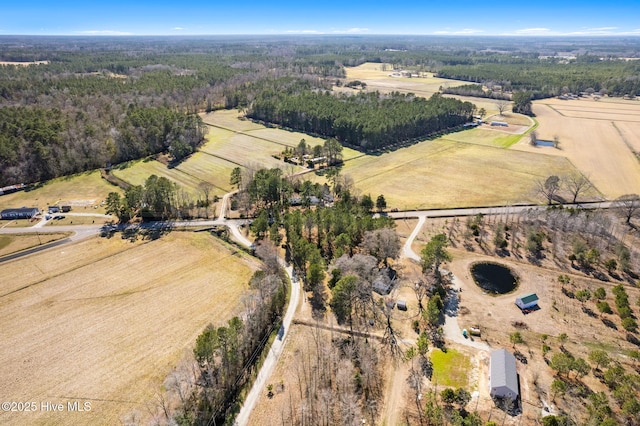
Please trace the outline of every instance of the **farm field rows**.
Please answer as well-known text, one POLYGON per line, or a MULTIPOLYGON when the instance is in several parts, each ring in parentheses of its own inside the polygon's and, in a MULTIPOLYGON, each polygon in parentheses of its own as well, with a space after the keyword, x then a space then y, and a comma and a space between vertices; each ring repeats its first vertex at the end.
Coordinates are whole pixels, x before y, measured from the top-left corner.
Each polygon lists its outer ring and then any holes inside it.
POLYGON ((0 265, 0 274, 3 278, 0 289, 1 357, 0 376, 4 379, 0 395, 2 400, 63 402, 91 402, 91 412, 71 412, 0 413, 0 424, 117 424, 134 412, 143 418, 157 402, 153 395, 160 394, 163 381, 194 343, 196 338, 208 323, 219 325, 240 311, 248 280, 256 266, 255 262, 241 255, 235 255, 206 233, 185 233, 175 232, 153 241, 131 241, 118 238, 97 238, 61 247, 0 265))
POLYGON ((576 168, 589 177, 591 181, 606 198, 613 199, 623 194, 637 193, 640 187, 640 163, 632 151, 632 147, 640 147, 640 134, 633 131, 639 128, 640 112, 640 105, 630 101, 622 103, 587 100, 563 101, 555 99, 550 99, 534 102, 533 110, 539 123, 538 134, 541 139, 552 139, 557 135, 560 141, 560 149, 530 146, 526 138, 511 148, 531 152, 543 152, 552 156, 562 156, 567 158, 576 168), (573 112, 574 116, 566 115, 573 112))

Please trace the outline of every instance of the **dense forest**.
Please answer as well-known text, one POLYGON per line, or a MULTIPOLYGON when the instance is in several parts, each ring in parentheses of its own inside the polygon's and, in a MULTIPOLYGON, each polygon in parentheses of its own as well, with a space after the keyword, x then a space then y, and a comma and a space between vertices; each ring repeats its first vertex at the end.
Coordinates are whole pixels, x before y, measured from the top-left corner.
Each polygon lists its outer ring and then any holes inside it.
POLYGON ((475 108, 473 104, 435 94, 429 99, 397 93, 382 95, 376 92, 353 95, 334 95, 328 92, 308 91, 294 92, 280 91, 263 91, 253 102, 247 113, 248 117, 305 132, 319 134, 325 137, 332 137, 347 145, 369 151, 416 138, 423 137, 461 125, 471 120, 475 108))
POLYGON ((616 96, 640 93, 640 63, 622 59, 638 57, 638 39, 473 38, 364 36, 254 37, 62 37, 0 36, 0 62, 45 62, 28 66, 0 65, 0 186, 34 182, 166 151, 176 162, 192 153, 203 140, 203 125, 194 114, 221 108, 246 108, 255 118, 334 137, 342 142, 367 149, 428 134, 436 129, 456 126, 468 115, 468 106, 436 98, 429 101, 412 97, 363 95, 359 97, 335 99, 324 92, 346 76, 344 67, 370 62, 384 63, 384 67, 431 71, 445 77, 463 79, 490 86, 500 85, 503 91, 528 91, 533 99, 563 93, 591 90, 616 96), (558 59, 568 53, 576 59, 558 59), (284 80, 290 89, 280 90, 284 80), (355 108, 359 102, 367 108, 355 108))
POLYGON ((548 60, 524 61, 513 63, 484 63, 478 60, 470 64, 444 66, 438 70, 438 77, 463 80, 480 83, 493 82, 501 86, 504 91, 531 91, 536 98, 555 96, 561 94, 563 90, 575 93, 583 92, 589 89, 614 96, 635 95, 640 94, 640 65, 637 61, 603 60, 596 59, 591 61, 586 58, 567 63, 555 60, 548 60))

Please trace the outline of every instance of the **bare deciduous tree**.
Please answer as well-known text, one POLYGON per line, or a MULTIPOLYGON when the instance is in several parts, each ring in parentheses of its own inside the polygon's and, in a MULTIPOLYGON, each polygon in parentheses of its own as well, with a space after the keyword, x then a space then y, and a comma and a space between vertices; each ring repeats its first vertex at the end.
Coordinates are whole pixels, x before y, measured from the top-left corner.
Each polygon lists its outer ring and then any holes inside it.
POLYGON ((509 104, 509 101, 501 99, 497 101, 496 102, 495 104, 500 116, 503 116, 504 111, 505 111, 509 104))
POLYGON ((640 211, 640 195, 636 194, 626 194, 619 197, 614 201, 613 205, 620 213, 625 219, 627 224, 631 224, 631 219, 635 217, 640 211))
POLYGON ((386 228, 376 230, 365 232, 361 246, 367 253, 375 257, 379 262, 383 262, 385 266, 388 266, 388 258, 396 259, 400 250, 400 241, 397 233, 394 229, 386 228))
POLYGON ((580 173, 575 173, 564 177, 563 182, 564 180, 567 190, 572 194, 572 203, 576 203, 577 200, 580 195, 586 192, 593 187, 588 177, 580 173))
POLYGON ((540 179, 536 183, 537 192, 541 195, 544 196, 548 204, 551 205, 557 194, 561 188, 561 182, 559 176, 552 175, 544 180, 540 179))

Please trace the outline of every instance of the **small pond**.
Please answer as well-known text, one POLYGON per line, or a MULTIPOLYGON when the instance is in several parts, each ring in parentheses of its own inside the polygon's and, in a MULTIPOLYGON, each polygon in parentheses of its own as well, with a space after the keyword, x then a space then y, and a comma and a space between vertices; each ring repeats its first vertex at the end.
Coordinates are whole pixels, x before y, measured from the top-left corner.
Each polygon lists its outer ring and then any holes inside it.
POLYGON ((553 141, 547 140, 536 140, 535 143, 536 147, 537 146, 554 147, 555 146, 553 141))
POLYGON ((477 263, 471 266, 471 273, 476 284, 487 292, 494 294, 506 294, 516 289, 518 281, 516 276, 508 267, 495 263, 483 262, 485 263, 477 263))

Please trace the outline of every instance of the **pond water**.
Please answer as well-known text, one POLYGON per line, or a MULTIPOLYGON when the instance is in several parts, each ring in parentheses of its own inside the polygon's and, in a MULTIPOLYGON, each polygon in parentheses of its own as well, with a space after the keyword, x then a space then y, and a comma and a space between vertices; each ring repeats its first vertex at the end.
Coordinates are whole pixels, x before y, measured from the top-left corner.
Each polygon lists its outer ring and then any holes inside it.
POLYGON ((537 146, 554 147, 554 143, 553 141, 545 140, 536 140, 535 144, 537 146))
POLYGON ((495 294, 505 294, 511 292, 517 287, 517 278, 508 267, 494 263, 476 263, 471 268, 471 273, 476 284, 487 292, 495 294))

